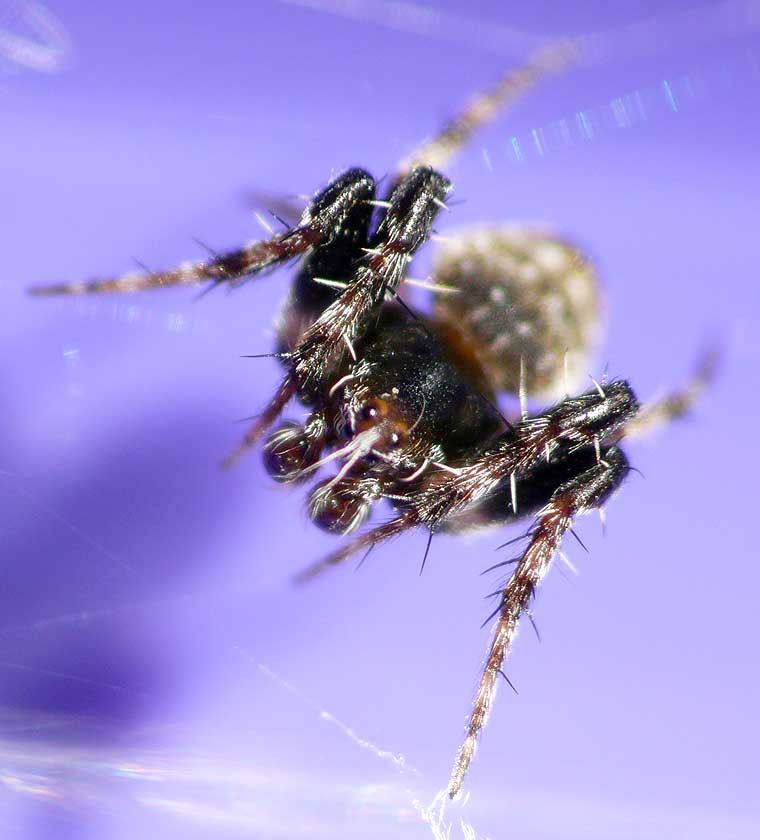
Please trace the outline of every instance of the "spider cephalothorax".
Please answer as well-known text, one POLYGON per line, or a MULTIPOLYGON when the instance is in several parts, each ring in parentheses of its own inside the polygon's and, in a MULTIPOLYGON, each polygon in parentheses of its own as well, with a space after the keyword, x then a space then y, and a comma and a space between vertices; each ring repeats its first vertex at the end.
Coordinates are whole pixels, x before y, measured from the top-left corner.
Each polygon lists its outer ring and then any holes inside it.
POLYGON ((589 366, 600 320, 600 296, 596 276, 587 259, 574 247, 548 233, 524 228, 479 226, 449 238, 436 261, 430 287, 436 297, 430 310, 413 312, 398 295, 414 254, 429 238, 452 184, 439 170, 477 127, 539 76, 562 66, 573 54, 554 49, 509 74, 400 167, 385 198, 377 199, 375 179, 363 169, 350 168, 317 193, 296 224, 284 233, 200 263, 189 263, 168 272, 35 288, 38 295, 128 291, 197 282, 238 285, 259 272, 295 258, 302 260, 277 325, 277 355, 285 371, 281 384, 236 451, 226 460, 228 465, 269 432, 263 447, 265 469, 280 483, 315 481, 317 471, 335 461, 337 471, 314 485, 307 504, 311 518, 322 529, 345 536, 365 523, 377 501, 386 500, 395 512, 388 522, 359 534, 299 576, 301 580, 411 528, 456 532, 534 517, 525 548, 513 561, 514 571, 499 592, 494 633, 465 738, 448 787, 451 797, 459 791, 493 700, 495 685, 523 614, 576 516, 602 507, 630 470, 620 439, 686 412, 711 372, 707 361, 686 389, 642 408, 627 381, 594 382, 587 392, 571 397, 589 366), (308 410, 306 418, 270 429, 293 398, 308 410), (520 412, 505 417, 496 401, 506 391, 519 396, 520 412), (555 404, 537 415, 528 415, 527 398, 556 399, 555 404))

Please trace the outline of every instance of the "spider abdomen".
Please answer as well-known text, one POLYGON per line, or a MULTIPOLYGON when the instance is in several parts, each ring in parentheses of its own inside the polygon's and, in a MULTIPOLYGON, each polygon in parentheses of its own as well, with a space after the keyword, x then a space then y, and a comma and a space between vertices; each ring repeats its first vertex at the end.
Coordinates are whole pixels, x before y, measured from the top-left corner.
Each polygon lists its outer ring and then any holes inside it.
POLYGON ((446 240, 437 258, 434 273, 439 284, 459 290, 456 294, 438 295, 435 305, 436 316, 459 335, 459 343, 471 352, 485 371, 494 390, 516 393, 520 390, 521 363, 527 394, 555 399, 576 388, 590 367, 590 358, 598 337, 601 303, 597 276, 591 265, 576 248, 544 233, 524 228, 503 226, 472 228, 446 240))

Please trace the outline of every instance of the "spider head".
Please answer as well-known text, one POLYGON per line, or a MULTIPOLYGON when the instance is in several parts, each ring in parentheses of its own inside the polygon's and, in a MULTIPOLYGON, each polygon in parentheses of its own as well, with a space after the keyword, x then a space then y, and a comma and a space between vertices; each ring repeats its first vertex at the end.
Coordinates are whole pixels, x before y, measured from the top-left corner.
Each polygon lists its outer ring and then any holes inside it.
POLYGON ((351 413, 351 429, 357 437, 372 438, 371 453, 382 460, 393 461, 397 459, 409 440, 411 429, 392 400, 376 397, 362 401, 351 413))

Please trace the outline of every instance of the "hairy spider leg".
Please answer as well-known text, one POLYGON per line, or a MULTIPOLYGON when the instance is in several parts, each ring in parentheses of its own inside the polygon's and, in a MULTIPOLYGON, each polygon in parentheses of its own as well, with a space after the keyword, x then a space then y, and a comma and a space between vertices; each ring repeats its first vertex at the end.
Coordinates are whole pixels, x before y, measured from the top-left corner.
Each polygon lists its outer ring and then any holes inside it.
POLYGON ((362 173, 361 180, 353 184, 350 192, 346 197, 350 199, 350 205, 327 240, 312 251, 302 263, 292 283, 287 297, 276 323, 277 351, 283 354, 283 360, 287 365, 287 357, 301 342, 304 334, 349 283, 369 241, 370 227, 374 210, 375 182, 369 174, 354 168, 353 173, 362 173))
POLYGON ((618 437, 633 438, 655 432, 673 421, 689 415, 707 388, 714 383, 720 362, 721 350, 717 344, 710 344, 703 351, 699 357, 693 373, 682 386, 671 391, 658 398, 645 402, 641 407, 639 413, 622 427, 618 437))
POLYGON ((252 242, 241 248, 216 255, 210 260, 184 263, 177 268, 159 272, 142 274, 127 274, 114 278, 31 287, 28 293, 37 296, 73 295, 112 292, 128 293, 142 290, 210 281, 215 284, 229 283, 235 286, 252 275, 304 254, 330 241, 331 237, 342 230, 345 223, 360 201, 371 200, 374 194, 374 180, 361 169, 351 169, 336 179, 317 195, 311 205, 305 210, 297 226, 268 240, 252 242))
MULTIPOLYGON (((368 243, 375 191, 375 182, 367 172, 354 167, 333 182, 330 207, 338 203, 342 212, 333 214, 334 230, 312 249, 293 282, 277 324, 278 349, 280 357, 287 363, 291 350, 300 344, 304 334, 340 294, 335 288, 314 282, 315 278, 327 276, 348 282, 368 243)), ((276 480, 286 482, 295 481, 300 470, 317 461, 327 440, 327 425, 322 418, 311 417, 304 428, 286 424, 275 431, 266 444, 265 461, 270 473, 276 480)), ((222 462, 223 469, 230 468, 258 441, 265 430, 275 421, 291 398, 297 394, 297 381, 286 377, 262 414, 258 416, 239 444, 222 462)), ((319 205, 321 194, 314 202, 319 205)))
POLYGON ((361 551, 368 551, 389 538, 397 536, 421 523, 416 521, 413 513, 407 512, 350 540, 341 548, 331 553, 319 561, 304 568, 293 577, 293 582, 297 584, 307 583, 333 565, 338 565, 361 551))
POLYGON ((578 396, 564 400, 543 414, 526 420, 501 435, 472 462, 433 482, 416 496, 415 505, 423 523, 436 529, 444 519, 467 509, 491 492, 506 478, 510 479, 511 502, 516 513, 519 482, 541 461, 549 462, 555 450, 562 449, 572 453, 584 447, 598 448, 599 442, 607 439, 636 414, 639 404, 629 384, 622 379, 608 383, 603 391, 592 390, 578 396))
POLYGON ((438 134, 415 149, 397 167, 396 179, 403 177, 416 166, 427 166, 437 169, 445 168, 451 160, 470 140, 476 130, 492 121, 501 111, 507 108, 536 84, 545 78, 565 71, 578 62, 579 50, 572 40, 562 39, 535 51, 522 66, 510 69, 490 88, 475 96, 460 114, 446 124, 438 134))
POLYGON ((576 397, 565 400, 542 415, 527 420, 500 435, 468 464, 440 469, 423 477, 418 489, 401 498, 402 510, 396 518, 352 539, 343 546, 305 569, 296 578, 296 582, 305 582, 354 555, 403 532, 423 525, 432 530, 446 530, 446 521, 463 514, 500 489, 507 480, 513 509, 511 518, 506 512, 500 523, 529 514, 535 503, 525 510, 516 511, 514 490, 516 485, 518 497, 522 482, 532 483, 529 492, 535 496, 537 480, 546 486, 539 467, 558 458, 586 449, 596 454, 596 442, 608 440, 636 414, 639 404, 627 381, 620 380, 607 383, 602 394, 595 389, 576 397))
MULTIPOLYGON (((297 384, 294 380, 286 378, 279 386, 274 396, 261 414, 260 413, 233 451, 224 458, 221 465, 223 469, 229 469, 234 466, 243 455, 256 444, 263 434, 279 416, 286 405, 296 395, 297 384)), ((284 432, 284 428, 279 428, 274 435, 278 435, 284 432)))
POLYGON ((372 317, 384 302, 388 292, 395 291, 403 278, 404 270, 415 252, 427 239, 435 217, 451 184, 445 177, 427 167, 414 170, 400 182, 392 194, 386 211, 367 247, 348 285, 304 333, 300 342, 293 352, 287 355, 290 369, 271 402, 249 430, 237 452, 237 457, 257 442, 281 412, 288 400, 297 393, 305 398, 323 399, 324 382, 331 384, 347 373, 343 364, 347 353, 355 359, 354 342, 367 327, 372 317))
MULTIPOLYGON (((333 232, 343 228, 337 217, 347 207, 340 201, 332 208, 329 201, 356 175, 360 183, 368 176, 360 170, 350 170, 325 189, 303 213, 298 225, 268 240, 254 241, 240 248, 213 255, 211 260, 185 262, 177 268, 155 272, 125 274, 120 276, 68 283, 49 284, 30 287, 29 294, 36 296, 54 296, 105 293, 128 293, 148 289, 200 283, 210 281, 215 285, 225 283, 234 285, 248 277, 280 263, 297 257, 323 243, 333 232)), ((494 119, 500 110, 507 106, 542 79, 565 70, 578 60, 578 49, 571 40, 561 40, 536 51, 522 67, 512 69, 502 76, 494 86, 477 96, 460 115, 445 125, 439 134, 416 149, 398 165, 395 181, 400 182, 417 167, 443 168, 468 141, 476 129, 494 119)))
MULTIPOLYGON (((572 68, 578 62, 579 50, 572 40, 562 39, 536 50, 522 66, 510 69, 501 76, 492 87, 475 96, 460 114, 445 124, 438 134, 421 144, 398 164, 392 183, 394 187, 416 167, 425 167, 441 170, 449 165, 453 157, 467 145, 475 131, 489 123, 535 85, 544 79, 572 68)), ((279 213, 287 218, 298 213, 294 200, 255 191, 249 194, 252 203, 260 207, 276 207, 277 212, 269 211, 282 224, 279 213)), ((404 282, 442 293, 455 293, 459 290, 406 277, 404 282)), ((336 273, 314 271, 312 276, 336 279, 336 273)), ((375 206, 387 206, 388 201, 374 201, 375 206)))
POLYGON ((432 169, 424 167, 415 169, 399 183, 389 198, 389 204, 349 285, 304 334, 303 340, 293 354, 293 372, 301 388, 322 380, 331 369, 338 368, 348 352, 352 354, 352 346, 390 292, 395 292, 413 255, 428 238, 435 218, 451 185, 450 181, 432 169))
POLYGON ((487 721, 494 699, 498 677, 516 636, 520 617, 526 610, 536 590, 546 575, 566 533, 570 528, 575 517, 595 508, 600 508, 624 479, 629 469, 627 458, 619 448, 613 446, 604 450, 604 457, 589 469, 558 488, 546 506, 537 516, 530 542, 503 591, 489 652, 466 730, 466 736, 457 756, 448 788, 448 794, 452 799, 458 794, 475 752, 478 736, 487 721))

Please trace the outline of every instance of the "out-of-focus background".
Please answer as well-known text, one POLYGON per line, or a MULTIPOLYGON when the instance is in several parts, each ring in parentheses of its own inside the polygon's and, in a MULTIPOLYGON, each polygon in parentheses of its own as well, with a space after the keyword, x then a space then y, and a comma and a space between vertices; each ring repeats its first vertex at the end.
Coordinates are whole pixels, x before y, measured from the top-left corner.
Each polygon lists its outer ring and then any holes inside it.
POLYGON ((269 0, 217 3, 0 2, 0 374, 4 386, 0 422, 0 835, 4 838, 546 838, 752 838, 760 836, 757 516, 758 292, 760 2, 423 2, 392 0, 269 0), (217 467, 279 379, 275 361, 240 358, 271 349, 271 322, 288 285, 287 271, 198 299, 194 290, 42 301, 24 295, 31 284, 164 267, 205 254, 193 237, 220 251, 262 234, 251 210, 251 192, 276 197, 312 192, 343 167, 360 163, 380 176, 480 88, 549 39, 576 37, 582 66, 542 85, 480 135, 452 169, 457 203, 439 225, 442 234, 468 222, 514 220, 550 223, 593 253, 605 283, 610 333, 592 373, 628 377, 642 398, 683 381, 704 344, 719 335, 725 352, 720 379, 690 420, 628 450, 639 470, 609 507, 606 538, 595 516, 578 524, 589 556, 572 541, 565 546, 581 576, 553 570, 535 605, 542 643, 524 629, 508 668, 519 695, 502 690, 460 802, 439 808, 489 637, 484 620, 495 548, 516 531, 436 540, 423 577, 418 575, 425 535, 411 535, 379 549, 357 574, 348 566, 301 590, 290 585, 291 574, 336 545, 306 521, 302 495, 269 482, 255 453, 228 475, 217 467))

